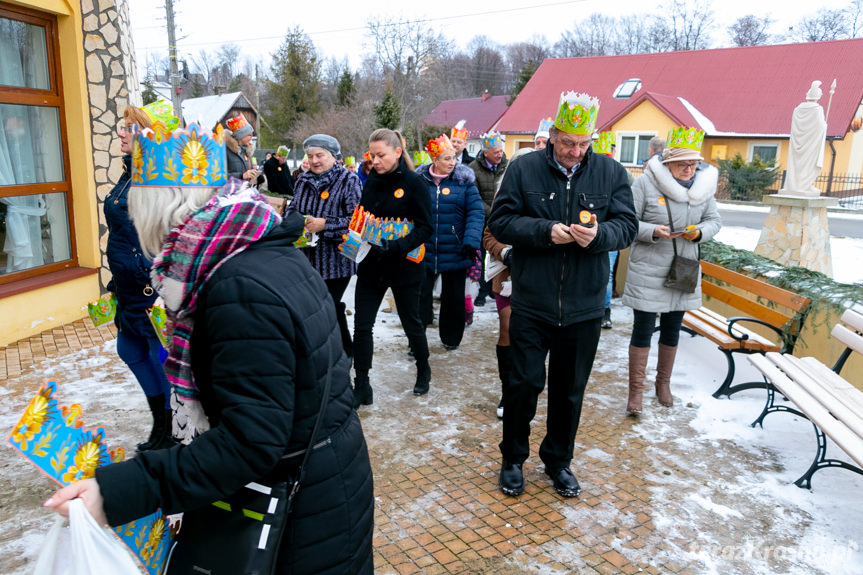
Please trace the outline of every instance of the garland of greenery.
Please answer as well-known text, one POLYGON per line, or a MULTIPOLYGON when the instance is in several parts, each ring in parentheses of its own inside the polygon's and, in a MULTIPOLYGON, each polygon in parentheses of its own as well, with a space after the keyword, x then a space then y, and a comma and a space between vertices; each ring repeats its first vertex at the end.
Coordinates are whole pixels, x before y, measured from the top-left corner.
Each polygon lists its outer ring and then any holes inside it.
MULTIPOLYGON (((808 317, 823 317, 825 326, 827 317, 840 315, 845 309, 863 306, 863 283, 853 284, 838 283, 822 273, 797 266, 786 267, 773 260, 757 255, 750 251, 735 248, 731 246, 714 240, 701 244, 701 258, 730 270, 758 279, 775 286, 808 297, 811 301, 808 317)), ((787 341, 791 334, 783 334, 783 338, 787 341)), ((819 325, 812 325, 814 330, 819 325)), ((785 327, 790 331, 790 325, 785 327)))

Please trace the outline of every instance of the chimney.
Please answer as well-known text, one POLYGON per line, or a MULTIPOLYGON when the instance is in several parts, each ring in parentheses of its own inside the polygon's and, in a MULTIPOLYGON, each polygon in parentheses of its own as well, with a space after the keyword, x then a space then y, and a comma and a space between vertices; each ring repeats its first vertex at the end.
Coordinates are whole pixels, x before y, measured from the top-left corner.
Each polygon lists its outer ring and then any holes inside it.
POLYGON ((489 99, 490 97, 488 90, 485 90, 482 95, 481 97, 482 101, 485 101, 489 99))

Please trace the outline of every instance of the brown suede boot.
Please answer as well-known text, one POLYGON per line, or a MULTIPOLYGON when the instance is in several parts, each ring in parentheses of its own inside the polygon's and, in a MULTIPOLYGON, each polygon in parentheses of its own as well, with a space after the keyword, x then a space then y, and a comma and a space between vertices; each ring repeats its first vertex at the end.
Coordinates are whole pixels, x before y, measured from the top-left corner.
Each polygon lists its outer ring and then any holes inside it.
POLYGON ((629 390, 627 406, 627 412, 629 415, 636 416, 642 412, 642 404, 644 385, 646 366, 650 347, 638 347, 629 345, 629 390))
POLYGON ((655 385, 657 398, 660 404, 670 408, 673 404, 673 397, 670 390, 670 382, 677 349, 677 346, 669 346, 659 343, 656 381, 655 385))

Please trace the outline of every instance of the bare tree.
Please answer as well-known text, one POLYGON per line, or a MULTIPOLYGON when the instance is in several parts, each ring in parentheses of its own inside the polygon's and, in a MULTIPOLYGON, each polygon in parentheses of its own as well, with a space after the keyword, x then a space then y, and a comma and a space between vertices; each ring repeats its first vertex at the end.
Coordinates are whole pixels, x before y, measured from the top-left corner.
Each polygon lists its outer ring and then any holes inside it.
POLYGON ((760 17, 750 14, 739 18, 729 27, 728 31, 734 45, 738 47, 762 45, 770 43, 771 38, 767 30, 773 22, 772 18, 768 15, 760 17))
POLYGON ((713 21, 713 12, 706 0, 671 0, 670 4, 665 9, 665 20, 671 39, 671 50, 676 51, 703 49, 709 47, 710 42, 709 31, 713 21))
POLYGON ((499 95, 503 93, 508 81, 508 75, 503 57, 497 45, 492 42, 487 36, 475 36, 468 45, 468 51, 472 59, 471 77, 473 88, 472 93, 475 97, 487 92, 492 95, 499 95))
POLYGON ((610 55, 614 53, 614 41, 616 33, 616 18, 598 13, 593 13, 570 30, 565 31, 560 40, 555 46, 556 55, 560 57, 577 57, 610 55))
POLYGON ((858 38, 863 32, 863 0, 852 0, 850 6, 845 10, 848 15, 848 33, 851 38, 858 38))
POLYGON ((847 12, 843 10, 822 10, 815 14, 804 17, 794 26, 790 30, 790 37, 799 42, 812 42, 842 39, 849 37, 849 28, 847 20, 847 12))
POLYGON ((620 17, 617 21, 616 26, 616 34, 613 51, 614 54, 636 54, 655 51, 651 49, 649 38, 650 28, 650 19, 646 18, 642 15, 629 14, 620 17))
POLYGON ((237 66, 239 62, 239 57, 241 50, 239 46, 235 44, 225 44, 219 47, 217 56, 219 65, 224 69, 229 81, 235 77, 238 73, 237 66))
POLYGON ((213 70, 215 65, 214 56, 204 49, 201 49, 198 54, 190 57, 193 72, 200 74, 204 82, 204 88, 205 94, 209 94, 212 90, 213 86, 213 70))

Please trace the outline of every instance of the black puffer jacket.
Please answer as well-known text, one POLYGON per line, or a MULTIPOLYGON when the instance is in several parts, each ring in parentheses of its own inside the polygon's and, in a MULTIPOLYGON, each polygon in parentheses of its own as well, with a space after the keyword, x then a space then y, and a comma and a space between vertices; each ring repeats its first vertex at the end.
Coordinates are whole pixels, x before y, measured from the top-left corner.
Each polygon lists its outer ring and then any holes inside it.
POLYGON ((638 221, 634 212, 633 199, 625 168, 612 159, 589 151, 569 181, 554 162, 553 147, 550 143, 544 153, 529 153, 510 165, 494 202, 488 224, 489 229, 497 240, 513 246, 511 271, 513 283, 512 309, 554 325, 568 325, 602 316, 605 306, 605 296, 609 273, 609 261, 607 252, 626 248, 632 243, 638 230, 638 221), (597 235, 587 247, 583 248, 574 243, 556 245, 551 243, 551 229, 557 221, 568 225, 579 221, 578 214, 583 210, 596 215, 598 223, 597 235))
POLYGON ((285 461, 281 456, 306 447, 319 408, 328 370, 331 374, 331 392, 318 441, 329 437, 332 441, 311 453, 303 486, 297 496, 279 562, 278 573, 319 574, 372 573, 373 485, 367 450, 357 415, 353 409, 347 359, 343 354, 334 310, 325 285, 303 254, 291 245, 302 229, 303 218, 295 213, 263 239, 223 264, 206 283, 200 295, 191 344, 192 367, 211 428, 187 446, 141 453, 132 460, 100 468, 96 474, 104 499, 104 509, 112 526, 149 514, 159 507, 169 513, 196 508, 235 492, 250 481, 282 477, 294 470, 301 458, 285 461))

